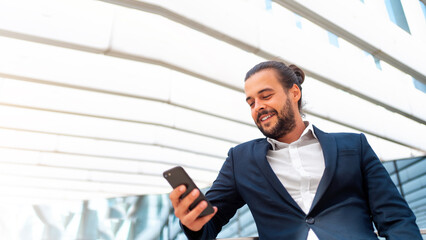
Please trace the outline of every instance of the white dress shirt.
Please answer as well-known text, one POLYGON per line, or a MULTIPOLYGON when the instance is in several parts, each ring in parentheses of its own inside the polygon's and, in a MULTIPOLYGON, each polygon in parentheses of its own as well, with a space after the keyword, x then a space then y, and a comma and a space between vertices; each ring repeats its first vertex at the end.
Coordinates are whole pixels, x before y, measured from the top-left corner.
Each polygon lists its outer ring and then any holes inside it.
MULTIPOLYGON (((321 178, 323 174, 325 167, 324 159, 322 149, 318 140, 315 135, 312 125, 308 122, 305 122, 306 128, 299 139, 289 144, 285 143, 269 138, 266 139, 272 146, 272 150, 269 150, 266 157, 273 170, 285 188, 295 201, 306 214, 309 212, 321 178)), ((308 235, 307 240, 318 240, 318 238, 310 228, 308 235)))

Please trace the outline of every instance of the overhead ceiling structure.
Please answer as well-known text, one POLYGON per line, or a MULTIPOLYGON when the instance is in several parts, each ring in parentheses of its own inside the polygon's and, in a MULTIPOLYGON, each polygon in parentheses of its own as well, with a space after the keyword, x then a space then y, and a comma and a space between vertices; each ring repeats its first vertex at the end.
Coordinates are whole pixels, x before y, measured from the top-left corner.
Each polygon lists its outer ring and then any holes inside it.
POLYGON ((32 203, 66 201, 169 192, 170 188, 162 176, 162 171, 177 165, 184 166, 201 188, 211 185, 226 157, 229 149, 239 143, 262 136, 252 121, 243 90, 245 72, 259 62, 273 59, 295 64, 305 70, 307 77, 303 85, 306 119, 325 131, 364 132, 382 161, 426 155, 426 133, 426 95, 413 87, 412 77, 425 83, 426 47, 389 22, 372 20, 357 1, 340 6, 350 12, 349 19, 359 19, 356 24, 337 14, 344 11, 327 7, 329 3, 322 4, 321 8, 311 1, 276 1, 270 10, 265 9, 265 1, 244 0, 166 1, 109 0, 105 1, 73 0, 4 1, 0 3, 0 198, 2 202, 27 202, 32 203), (339 36, 339 49, 327 42, 327 30, 339 36), (381 70, 377 69, 373 57, 381 59, 381 70), (368 26, 367 32, 360 31, 359 26, 368 26), (330 10, 326 15, 323 8, 330 10))
POLYGON ((401 194, 406 200, 410 207, 413 211, 416 217, 416 222, 421 229, 425 232, 422 234, 426 234, 426 230, 424 230, 426 223, 426 188, 424 187, 424 183, 426 179, 426 156, 422 157, 418 157, 407 159, 400 159, 396 161, 388 161, 383 164, 389 173, 391 178, 397 187, 401 194))

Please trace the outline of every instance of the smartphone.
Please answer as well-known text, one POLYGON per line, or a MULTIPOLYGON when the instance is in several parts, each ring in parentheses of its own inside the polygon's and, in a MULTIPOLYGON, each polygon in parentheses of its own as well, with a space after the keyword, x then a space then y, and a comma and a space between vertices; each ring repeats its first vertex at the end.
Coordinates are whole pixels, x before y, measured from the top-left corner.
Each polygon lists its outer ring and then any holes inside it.
MULTIPOLYGON (((193 189, 197 189, 200 190, 186 172, 181 166, 177 166, 164 172, 163 175, 165 179, 169 182, 173 189, 181 185, 185 185, 186 187, 186 191, 182 194, 180 198, 183 198, 189 194, 193 189)), ((189 210, 191 210, 197 206, 199 202, 203 201, 204 200, 206 201, 208 205, 198 217, 202 217, 206 215, 208 215, 214 212, 214 210, 211 204, 206 198, 202 192, 201 193, 201 190, 199 195, 189 207, 189 210)))

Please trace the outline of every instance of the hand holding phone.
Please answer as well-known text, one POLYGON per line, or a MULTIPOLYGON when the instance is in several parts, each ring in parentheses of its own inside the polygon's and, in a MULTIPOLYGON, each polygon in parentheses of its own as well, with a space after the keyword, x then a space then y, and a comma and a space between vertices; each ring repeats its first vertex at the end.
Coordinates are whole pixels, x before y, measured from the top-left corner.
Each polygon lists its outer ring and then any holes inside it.
MULTIPOLYGON (((186 191, 182 194, 180 198, 182 199, 184 198, 191 192, 195 189, 199 189, 183 168, 179 166, 178 166, 164 172, 163 175, 164 177, 174 189, 181 185, 185 185, 186 187, 186 191)), ((204 194, 200 191, 200 192, 199 196, 195 199, 189 207, 189 210, 191 210, 197 206, 202 200, 206 201, 208 206, 203 211, 198 217, 199 218, 209 214, 214 213, 214 210, 212 206, 209 201, 205 198, 204 194)))

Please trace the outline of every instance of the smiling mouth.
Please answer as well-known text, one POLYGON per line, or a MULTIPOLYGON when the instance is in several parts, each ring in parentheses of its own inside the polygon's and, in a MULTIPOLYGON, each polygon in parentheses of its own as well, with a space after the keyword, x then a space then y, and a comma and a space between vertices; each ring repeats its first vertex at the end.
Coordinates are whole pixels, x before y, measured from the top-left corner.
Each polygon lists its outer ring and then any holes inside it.
POLYGON ((267 120, 276 114, 273 113, 271 113, 261 118, 260 119, 261 122, 263 122, 267 120))

